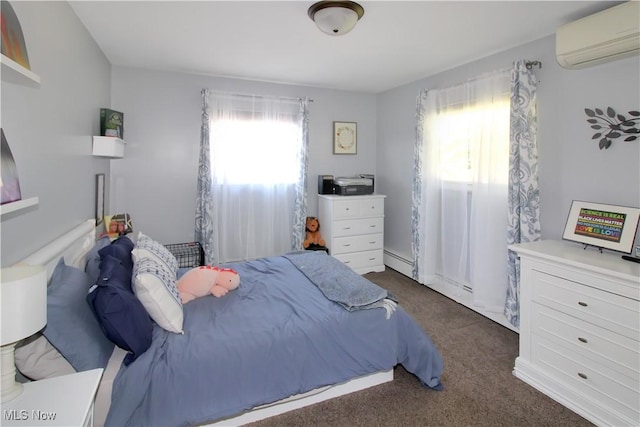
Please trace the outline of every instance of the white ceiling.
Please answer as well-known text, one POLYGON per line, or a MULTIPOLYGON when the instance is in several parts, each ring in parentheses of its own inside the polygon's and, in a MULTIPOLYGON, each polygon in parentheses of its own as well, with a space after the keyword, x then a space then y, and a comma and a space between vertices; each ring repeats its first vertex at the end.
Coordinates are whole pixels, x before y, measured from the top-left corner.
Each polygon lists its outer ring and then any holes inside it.
POLYGON ((70 1, 71 6, 113 65, 248 79, 374 93, 381 92, 537 39, 554 33, 558 26, 612 6, 619 2, 597 1, 361 1, 365 14, 353 31, 343 36, 334 37, 323 34, 307 16, 307 9, 314 1, 146 1, 70 1))

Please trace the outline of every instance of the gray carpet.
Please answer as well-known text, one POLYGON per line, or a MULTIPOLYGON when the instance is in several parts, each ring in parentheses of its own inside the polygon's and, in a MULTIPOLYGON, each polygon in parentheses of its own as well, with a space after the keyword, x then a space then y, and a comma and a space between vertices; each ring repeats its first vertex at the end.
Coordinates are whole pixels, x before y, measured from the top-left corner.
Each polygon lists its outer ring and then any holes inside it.
POLYGON ((417 283, 394 270, 388 269, 382 273, 369 273, 365 277, 387 289, 399 300, 401 305, 427 332, 442 355, 444 360, 443 391, 434 391, 423 387, 416 378, 401 367, 395 368, 394 381, 254 423, 251 427, 284 426, 534 426, 592 426, 589 422, 536 390, 512 375, 514 361, 518 353, 518 334, 417 283))

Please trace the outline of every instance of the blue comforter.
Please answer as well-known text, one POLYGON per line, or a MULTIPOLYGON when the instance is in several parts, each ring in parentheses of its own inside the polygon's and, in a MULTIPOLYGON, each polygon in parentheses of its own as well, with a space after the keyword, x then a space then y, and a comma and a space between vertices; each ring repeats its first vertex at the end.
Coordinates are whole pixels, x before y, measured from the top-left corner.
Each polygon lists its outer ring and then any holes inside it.
POLYGON ((240 274, 241 283, 238 289, 221 298, 210 296, 199 298, 184 306, 184 335, 172 334, 155 325, 152 346, 130 365, 122 367, 115 380, 110 411, 105 425, 113 426, 171 426, 199 424, 241 413, 251 408, 324 386, 343 382, 358 376, 390 369, 400 363, 427 387, 441 389, 442 359, 429 338, 399 305, 388 320, 383 309, 349 311, 329 299, 286 257, 273 257, 231 265, 240 274))

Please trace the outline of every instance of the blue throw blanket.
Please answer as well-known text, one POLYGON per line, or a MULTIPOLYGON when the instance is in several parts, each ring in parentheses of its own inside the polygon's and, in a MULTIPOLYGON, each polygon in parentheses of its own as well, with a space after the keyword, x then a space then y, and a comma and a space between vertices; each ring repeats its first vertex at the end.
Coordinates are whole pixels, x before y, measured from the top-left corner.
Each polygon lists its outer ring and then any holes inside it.
POLYGON ((319 288, 326 298, 339 304, 349 311, 376 308, 385 308, 387 312, 387 320, 396 308, 397 301, 384 289, 364 278, 343 263, 321 251, 302 251, 284 255, 284 257, 293 263, 311 282, 319 288))

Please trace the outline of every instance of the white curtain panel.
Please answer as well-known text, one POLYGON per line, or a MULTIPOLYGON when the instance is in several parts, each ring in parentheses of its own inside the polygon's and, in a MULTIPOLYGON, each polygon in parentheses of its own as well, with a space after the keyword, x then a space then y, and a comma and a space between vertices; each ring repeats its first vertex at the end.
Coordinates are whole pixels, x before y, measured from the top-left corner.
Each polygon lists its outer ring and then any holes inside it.
POLYGON ((417 117, 417 136, 415 150, 415 172, 413 190, 413 234, 414 278, 422 283, 429 284, 440 281, 456 287, 461 293, 465 287, 471 290, 473 304, 486 311, 503 312, 507 285, 507 268, 504 255, 508 249, 506 237, 509 146, 509 100, 510 78, 509 70, 499 70, 450 88, 424 91, 418 96, 417 117))

